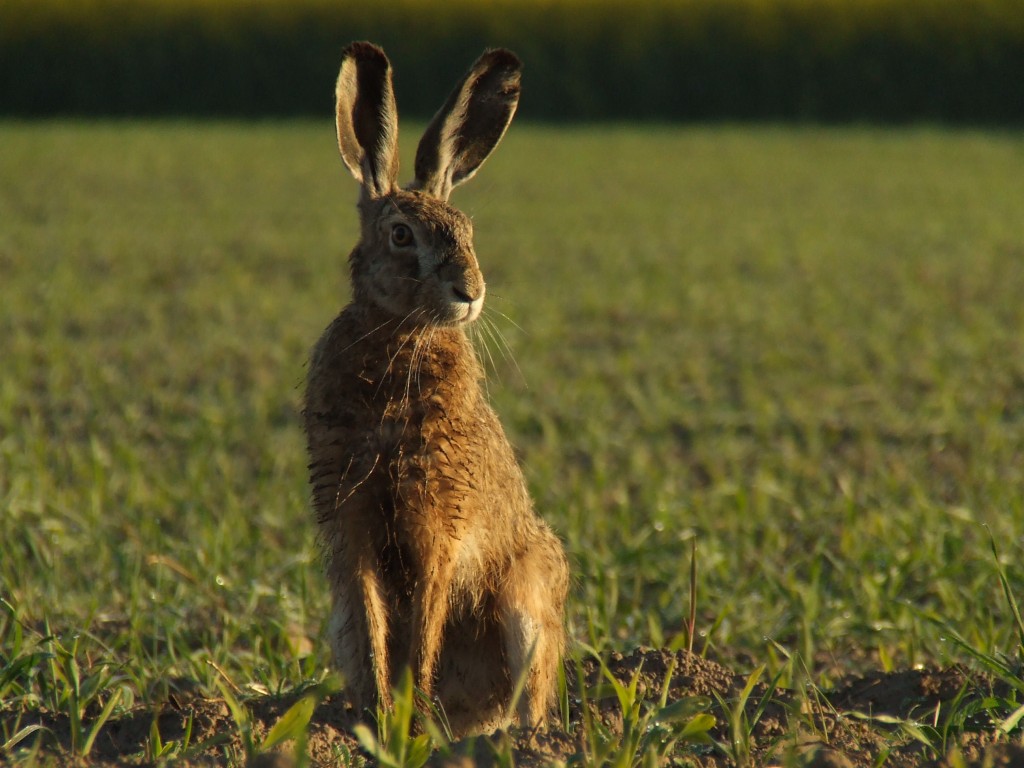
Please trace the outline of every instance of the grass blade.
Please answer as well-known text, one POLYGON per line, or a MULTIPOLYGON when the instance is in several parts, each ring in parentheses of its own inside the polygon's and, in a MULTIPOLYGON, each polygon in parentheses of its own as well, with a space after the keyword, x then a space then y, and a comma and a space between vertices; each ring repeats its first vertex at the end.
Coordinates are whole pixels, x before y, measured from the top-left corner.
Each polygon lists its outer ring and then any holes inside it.
POLYGON ((261 746, 261 751, 266 751, 283 742, 299 738, 305 733, 316 707, 317 701, 314 695, 306 695, 290 707, 276 722, 267 734, 261 746))
POLYGON ((100 714, 92 726, 88 736, 82 747, 82 757, 88 756, 100 731, 112 714, 114 709, 120 701, 124 690, 118 687, 110 697, 102 709, 100 714))
POLYGON ((1005 597, 1014 619, 1018 636, 1018 657, 1024 656, 1024 621, 1004 570, 1001 564, 994 536, 989 529, 990 543, 996 568, 1005 597))
POLYGON ((0 744, 0 753, 5 753, 10 751, 22 741, 26 738, 34 733, 47 730, 45 727, 39 724, 33 724, 21 728, 2 744, 0 744))
POLYGON ((1008 734, 1015 729, 1024 716, 1024 705, 1023 705, 1002 721, 999 725, 999 730, 1006 734, 1008 734))

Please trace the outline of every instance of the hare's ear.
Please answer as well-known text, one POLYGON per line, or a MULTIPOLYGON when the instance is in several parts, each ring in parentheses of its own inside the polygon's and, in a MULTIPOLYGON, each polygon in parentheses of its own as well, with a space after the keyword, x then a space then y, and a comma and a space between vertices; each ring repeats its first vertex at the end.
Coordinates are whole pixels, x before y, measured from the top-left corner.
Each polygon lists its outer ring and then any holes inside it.
POLYGON ((342 159, 354 177, 361 182, 365 193, 372 197, 380 197, 395 189, 398 170, 397 137, 397 113, 392 84, 391 65, 383 51, 378 47, 366 42, 355 42, 345 49, 336 87, 336 116, 338 143, 342 159))
POLYGON ((473 65, 429 124, 418 146, 415 163, 416 179, 412 186, 443 200, 447 199, 453 187, 472 177, 500 141, 513 117, 519 100, 521 63, 513 53, 504 49, 493 49, 485 52, 473 65))

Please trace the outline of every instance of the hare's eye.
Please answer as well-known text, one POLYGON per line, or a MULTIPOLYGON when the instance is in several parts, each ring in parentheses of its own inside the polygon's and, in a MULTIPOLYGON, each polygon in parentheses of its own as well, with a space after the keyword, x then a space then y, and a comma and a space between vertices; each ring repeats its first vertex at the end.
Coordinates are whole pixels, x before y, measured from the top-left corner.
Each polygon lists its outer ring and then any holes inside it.
POLYGON ((395 247, 404 248, 413 245, 414 241, 412 230, 408 225, 401 223, 397 223, 392 227, 391 234, 391 242, 395 247))

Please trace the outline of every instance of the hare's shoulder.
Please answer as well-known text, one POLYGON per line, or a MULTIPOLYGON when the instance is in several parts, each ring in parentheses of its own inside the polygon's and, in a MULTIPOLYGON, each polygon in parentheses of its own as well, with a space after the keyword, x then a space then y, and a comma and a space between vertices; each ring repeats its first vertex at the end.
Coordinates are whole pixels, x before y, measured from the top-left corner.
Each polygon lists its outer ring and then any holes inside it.
POLYGON ((365 347, 372 334, 372 326, 368 326, 369 320, 358 307, 351 305, 344 309, 329 323, 312 348, 310 355, 310 378, 314 377, 321 370, 345 365, 346 361, 355 359, 354 349, 361 346, 365 347))

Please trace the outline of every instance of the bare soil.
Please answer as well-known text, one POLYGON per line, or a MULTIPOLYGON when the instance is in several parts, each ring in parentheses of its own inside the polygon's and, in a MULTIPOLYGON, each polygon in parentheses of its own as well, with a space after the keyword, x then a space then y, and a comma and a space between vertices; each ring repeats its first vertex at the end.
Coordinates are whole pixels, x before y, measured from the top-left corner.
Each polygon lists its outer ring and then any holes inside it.
MULTIPOLYGON (((746 712, 749 725, 749 758, 741 761, 758 766, 793 765, 820 768, 857 768, 882 764, 896 768, 914 766, 985 767, 1024 766, 1024 746, 997 735, 998 730, 992 722, 965 722, 929 747, 899 722, 929 725, 959 696, 960 703, 992 694, 993 682, 960 666, 938 669, 923 669, 850 675, 832 689, 801 697, 786 689, 770 690, 760 681, 747 699, 746 712)), ((175 764, 211 765, 244 760, 244 743, 226 702, 193 695, 185 684, 156 709, 140 706, 127 715, 106 724, 86 761, 70 758, 70 727, 65 718, 43 714, 35 719, 53 736, 43 745, 56 765, 150 765, 157 762, 144 754, 155 718, 163 743, 182 739, 191 719, 191 747, 186 760, 175 760, 175 764)), ((583 737, 584 705, 613 734, 623 733, 621 708, 613 694, 585 704, 570 702, 570 728, 553 725, 539 733, 516 731, 459 742, 435 754, 430 763, 440 766, 494 765, 498 747, 510 740, 516 765, 524 768, 580 760, 586 753, 583 737)), ((607 664, 615 678, 627 684, 639 671, 638 692, 657 701, 671 666, 668 703, 699 695, 736 703, 748 676, 687 652, 639 648, 628 654, 613 654, 607 664)), ((343 765, 361 752, 350 732, 357 716, 337 697, 319 704, 312 718, 306 749, 311 765, 343 765)), ((712 768, 737 765, 736 752, 730 753, 729 724, 717 709, 717 722, 710 734, 719 745, 692 745, 675 751, 667 763, 712 768)), ((253 741, 257 743, 299 697, 263 696, 243 701, 251 716, 253 741)), ((287 743, 276 752, 253 757, 250 764, 267 768, 292 765, 293 744, 287 743)), ((604 682, 598 663, 589 661, 583 668, 588 689, 604 682)))

